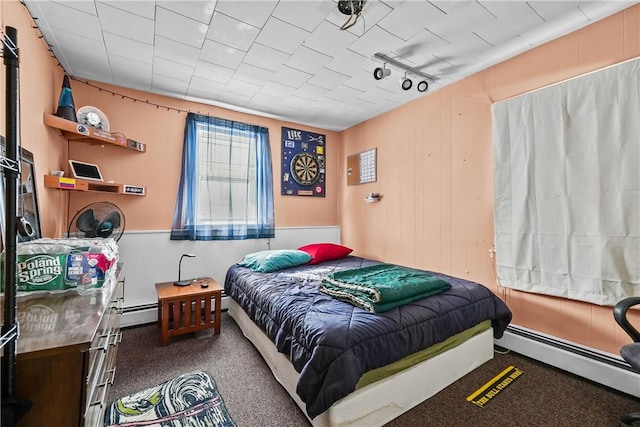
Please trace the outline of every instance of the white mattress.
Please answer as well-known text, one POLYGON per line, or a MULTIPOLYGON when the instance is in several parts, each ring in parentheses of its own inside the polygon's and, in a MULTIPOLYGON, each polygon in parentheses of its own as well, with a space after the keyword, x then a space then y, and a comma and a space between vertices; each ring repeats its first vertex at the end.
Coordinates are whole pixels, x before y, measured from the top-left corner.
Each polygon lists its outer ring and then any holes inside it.
MULTIPOLYGON (((471 338, 462 344, 399 373, 361 388, 335 403, 326 411, 310 421, 313 426, 356 426, 371 427, 383 425, 427 399, 492 358, 493 354, 493 330, 490 328, 482 333, 471 338)), ((261 353, 277 380, 287 391, 306 415, 305 405, 295 391, 299 376, 285 355, 278 352, 274 344, 260 328, 254 324, 241 307, 230 298, 229 305, 229 313, 239 326, 245 335, 261 353)))

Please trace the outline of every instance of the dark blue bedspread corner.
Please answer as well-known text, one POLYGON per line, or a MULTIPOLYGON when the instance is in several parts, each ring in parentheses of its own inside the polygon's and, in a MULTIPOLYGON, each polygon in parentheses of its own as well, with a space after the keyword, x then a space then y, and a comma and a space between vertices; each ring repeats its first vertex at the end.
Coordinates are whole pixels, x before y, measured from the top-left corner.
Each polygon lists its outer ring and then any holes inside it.
POLYGON ((511 312, 504 302, 483 285, 466 280, 433 272, 428 272, 449 282, 453 288, 440 294, 421 299, 383 313, 372 313, 319 292, 319 288, 322 278, 335 271, 373 265, 379 262, 352 256, 338 260, 290 268, 271 273, 256 273, 235 264, 228 269, 224 286, 225 292, 238 303, 249 316, 270 338, 280 352, 288 356, 300 376, 296 391, 306 405, 308 417, 313 418, 325 411, 334 403, 354 391, 358 381, 365 372, 388 364, 446 339, 485 320, 491 320, 495 338, 501 337, 512 318, 511 312))
POLYGON ((496 307, 496 317, 492 319, 493 335, 495 339, 500 339, 503 335, 506 330, 512 319, 512 312, 504 302, 496 296, 494 300, 496 307))

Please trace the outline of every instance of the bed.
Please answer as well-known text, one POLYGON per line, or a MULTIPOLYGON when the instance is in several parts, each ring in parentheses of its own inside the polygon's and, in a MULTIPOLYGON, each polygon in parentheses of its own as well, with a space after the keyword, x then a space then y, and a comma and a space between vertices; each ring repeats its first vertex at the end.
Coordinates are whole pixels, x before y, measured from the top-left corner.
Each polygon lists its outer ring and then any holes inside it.
POLYGON ((451 289, 382 313, 372 313, 320 292, 319 286, 323 278, 334 272, 370 266, 380 262, 354 256, 347 257, 311 265, 303 265, 271 272, 255 272, 248 268, 235 264, 229 268, 225 281, 225 293, 230 296, 229 314, 262 355, 277 379, 300 407, 314 426, 382 425, 425 400, 493 357, 493 338, 500 338, 511 319, 511 312, 503 302, 489 290, 480 284, 434 272, 428 272, 451 284, 451 289))

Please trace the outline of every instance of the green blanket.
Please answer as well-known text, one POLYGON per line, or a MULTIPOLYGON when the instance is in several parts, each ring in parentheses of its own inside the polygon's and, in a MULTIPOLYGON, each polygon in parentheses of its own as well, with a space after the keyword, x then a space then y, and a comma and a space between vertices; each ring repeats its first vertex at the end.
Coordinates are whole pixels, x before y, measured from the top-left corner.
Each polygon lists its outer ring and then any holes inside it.
POLYGON ((371 312, 380 313, 425 297, 441 293, 451 288, 449 283, 428 273, 390 264, 380 264, 366 267, 335 272, 324 278, 320 286, 320 291, 353 304, 371 312))

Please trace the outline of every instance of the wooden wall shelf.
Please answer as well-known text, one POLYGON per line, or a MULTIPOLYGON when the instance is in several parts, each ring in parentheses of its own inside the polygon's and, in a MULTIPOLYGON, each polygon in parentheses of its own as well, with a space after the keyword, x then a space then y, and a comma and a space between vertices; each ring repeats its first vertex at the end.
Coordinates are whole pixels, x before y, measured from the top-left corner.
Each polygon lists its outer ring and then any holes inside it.
POLYGON ((129 139, 122 135, 112 133, 86 125, 72 121, 50 114, 44 113, 44 124, 50 127, 57 129, 69 140, 84 142, 92 144, 109 145, 113 145, 139 152, 146 152, 146 144, 129 139))
POLYGON ((44 175, 44 183, 45 187, 66 190, 85 191, 104 192, 117 194, 134 195, 142 196, 146 195, 146 187, 125 184, 111 183, 71 178, 59 177, 51 175, 44 175))

